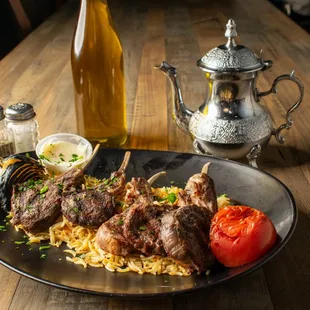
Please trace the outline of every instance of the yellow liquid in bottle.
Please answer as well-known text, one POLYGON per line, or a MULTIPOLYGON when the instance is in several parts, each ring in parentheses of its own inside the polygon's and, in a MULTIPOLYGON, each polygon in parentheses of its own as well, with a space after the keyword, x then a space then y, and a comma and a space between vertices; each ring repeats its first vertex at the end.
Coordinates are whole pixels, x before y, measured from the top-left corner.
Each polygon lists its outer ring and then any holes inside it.
POLYGON ((123 62, 123 51, 117 34, 112 24, 109 9, 106 1, 94 0, 81 0, 81 5, 79 18, 72 45, 71 55, 71 59, 75 96, 75 103, 78 129, 78 133, 91 141, 99 141, 103 146, 115 147, 120 146, 125 143, 127 137, 126 116, 125 93, 123 62))

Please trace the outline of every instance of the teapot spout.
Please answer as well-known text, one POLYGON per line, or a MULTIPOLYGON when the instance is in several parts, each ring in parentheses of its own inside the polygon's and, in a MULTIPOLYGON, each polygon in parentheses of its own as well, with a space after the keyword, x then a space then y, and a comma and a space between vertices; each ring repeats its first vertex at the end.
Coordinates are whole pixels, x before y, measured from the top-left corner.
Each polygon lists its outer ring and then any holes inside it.
POLYGON ((179 82, 177 76, 177 69, 168 64, 165 60, 159 65, 154 67, 155 69, 159 69, 164 72, 171 82, 172 90, 173 117, 178 127, 184 132, 188 134, 189 132, 188 128, 190 119, 193 114, 193 112, 186 107, 183 101, 181 90, 179 86, 179 82))

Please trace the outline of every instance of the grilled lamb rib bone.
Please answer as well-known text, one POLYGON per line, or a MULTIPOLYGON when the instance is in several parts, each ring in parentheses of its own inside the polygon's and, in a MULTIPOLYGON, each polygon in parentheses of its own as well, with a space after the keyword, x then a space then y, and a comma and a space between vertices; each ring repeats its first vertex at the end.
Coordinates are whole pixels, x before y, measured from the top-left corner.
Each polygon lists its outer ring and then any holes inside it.
POLYGON ((178 205, 181 206, 196 205, 202 207, 206 207, 212 214, 216 213, 218 209, 217 204, 217 198, 215 190, 214 182, 207 174, 210 164, 209 162, 203 166, 201 173, 194 174, 192 177, 190 177, 185 187, 185 189, 178 194, 178 205))
MULTIPOLYGON (((107 221, 101 225, 96 234, 96 241, 100 248, 107 252, 112 253, 110 254, 125 256, 134 251, 134 247, 130 244, 124 235, 123 226, 126 216, 130 210, 136 206, 147 205, 153 202, 152 194, 151 189, 151 185, 143 178, 133 178, 130 183, 130 187, 133 192, 130 198, 128 195, 128 203, 133 202, 131 206, 121 213, 117 214, 112 217, 107 221), (139 191, 142 187, 144 192, 139 191)), ((166 174, 165 172, 160 172, 150 178, 149 181, 153 182, 159 177, 166 174)))
POLYGON ((144 197, 147 201, 148 203, 152 203, 153 201, 151 186, 159 177, 166 175, 166 171, 162 171, 157 173, 151 177, 147 180, 144 178, 132 178, 131 181, 126 184, 125 189, 124 203, 128 205, 132 205, 138 198, 144 197))
POLYGON ((104 182, 96 187, 96 189, 108 191, 112 196, 115 196, 119 194, 124 190, 126 183, 126 177, 125 172, 129 162, 131 154, 128 150, 124 156, 123 162, 122 163, 120 167, 117 171, 111 173, 110 178, 105 180, 104 182))

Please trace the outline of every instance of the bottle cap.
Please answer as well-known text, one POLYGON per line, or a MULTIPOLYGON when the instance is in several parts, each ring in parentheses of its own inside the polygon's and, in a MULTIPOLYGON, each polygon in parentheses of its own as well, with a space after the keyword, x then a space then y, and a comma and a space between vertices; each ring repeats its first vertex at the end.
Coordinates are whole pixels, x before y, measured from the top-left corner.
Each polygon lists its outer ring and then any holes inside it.
POLYGON ((17 104, 10 105, 6 110, 6 111, 5 115, 6 119, 16 121, 22 121, 30 119, 34 117, 35 117, 36 114, 35 113, 32 105, 27 103, 15 103, 17 104))

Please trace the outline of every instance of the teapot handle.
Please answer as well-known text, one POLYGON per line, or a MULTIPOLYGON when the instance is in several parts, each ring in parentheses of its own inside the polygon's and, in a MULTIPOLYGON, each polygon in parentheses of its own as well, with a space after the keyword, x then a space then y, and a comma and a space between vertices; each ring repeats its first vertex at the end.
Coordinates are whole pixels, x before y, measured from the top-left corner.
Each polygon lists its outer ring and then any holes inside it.
POLYGON ((277 84, 282 81, 287 80, 294 82, 298 87, 300 94, 298 99, 292 107, 287 111, 286 116, 286 123, 282 124, 278 128, 273 130, 273 134, 274 134, 277 141, 282 144, 286 141, 285 140, 284 137, 279 133, 284 129, 290 129, 293 124, 293 122, 290 115, 294 110, 298 108, 303 99, 304 95, 304 89, 303 85, 299 79, 294 75, 294 70, 289 74, 285 74, 280 76, 275 79, 272 85, 270 90, 263 92, 261 92, 257 93, 258 97, 262 97, 268 95, 272 93, 277 93, 277 84))

